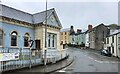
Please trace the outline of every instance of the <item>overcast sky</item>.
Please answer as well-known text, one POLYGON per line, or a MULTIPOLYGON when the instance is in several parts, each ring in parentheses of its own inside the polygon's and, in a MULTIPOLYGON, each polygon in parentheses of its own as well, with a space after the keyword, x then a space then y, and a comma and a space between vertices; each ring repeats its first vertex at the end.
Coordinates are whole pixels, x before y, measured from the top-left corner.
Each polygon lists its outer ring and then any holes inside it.
MULTIPOLYGON (((90 24, 94 26, 99 25, 101 23, 108 24, 106 25, 110 24, 114 24, 112 23, 118 24, 118 1, 120 0, 99 0, 99 3, 98 0, 58 0, 60 1, 56 0, 48 0, 48 9, 52 8, 56 8, 55 9, 60 20, 62 24, 63 28, 69 28, 72 24, 75 28, 75 29, 79 28, 80 29, 87 29, 87 26, 90 24)), ((2 0, 2 4, 4 4, 17 9, 30 13, 34 14, 35 13, 45 10, 45 0, 2 0)))

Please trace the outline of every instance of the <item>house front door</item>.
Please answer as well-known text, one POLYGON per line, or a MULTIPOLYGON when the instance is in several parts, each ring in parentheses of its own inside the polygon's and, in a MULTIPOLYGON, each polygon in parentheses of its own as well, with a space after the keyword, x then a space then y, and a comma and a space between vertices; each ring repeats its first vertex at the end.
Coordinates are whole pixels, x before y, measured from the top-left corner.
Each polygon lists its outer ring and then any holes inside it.
POLYGON ((35 40, 35 48, 40 50, 40 40, 35 40))
POLYGON ((111 52, 111 47, 108 47, 108 51, 111 52))

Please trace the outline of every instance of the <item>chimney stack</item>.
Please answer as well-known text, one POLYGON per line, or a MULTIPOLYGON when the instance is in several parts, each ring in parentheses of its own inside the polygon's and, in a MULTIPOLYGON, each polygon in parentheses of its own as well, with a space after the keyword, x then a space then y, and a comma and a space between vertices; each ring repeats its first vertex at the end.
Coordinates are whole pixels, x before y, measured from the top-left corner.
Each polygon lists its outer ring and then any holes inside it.
POLYGON ((92 25, 88 25, 88 30, 92 30, 92 25))
POLYGON ((77 33, 81 33, 83 31, 81 29, 77 29, 77 33))
POLYGON ((70 29, 73 29, 75 27, 71 26, 70 29))

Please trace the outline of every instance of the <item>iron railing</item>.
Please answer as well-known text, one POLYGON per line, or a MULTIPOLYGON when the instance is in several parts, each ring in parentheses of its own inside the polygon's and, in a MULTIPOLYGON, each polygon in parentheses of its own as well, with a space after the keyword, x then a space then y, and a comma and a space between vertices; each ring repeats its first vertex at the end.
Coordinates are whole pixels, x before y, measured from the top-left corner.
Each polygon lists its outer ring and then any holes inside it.
MULTIPOLYGON (((15 49, 11 48, 2 48, 4 49, 0 50, 0 72, 11 70, 18 69, 22 68, 29 67, 37 65, 44 64, 43 62, 44 58, 44 52, 42 52, 39 50, 31 50, 31 52, 29 48, 23 48, 25 49, 21 48, 13 48, 15 49), (12 57, 8 58, 7 57, 11 56, 12 57), (19 54, 16 56, 14 55, 19 54)), ((50 62, 54 63, 59 60, 60 60, 68 55, 66 51, 67 50, 58 51, 55 49, 48 49, 46 53, 47 53, 46 56, 46 62, 48 63, 50 62)))

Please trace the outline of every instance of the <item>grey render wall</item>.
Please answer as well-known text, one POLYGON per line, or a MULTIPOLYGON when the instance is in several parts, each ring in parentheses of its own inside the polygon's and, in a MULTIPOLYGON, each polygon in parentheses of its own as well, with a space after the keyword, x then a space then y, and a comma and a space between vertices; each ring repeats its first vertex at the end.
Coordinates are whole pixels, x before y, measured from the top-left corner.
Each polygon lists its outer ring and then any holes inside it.
POLYGON ((109 30, 108 29, 105 25, 101 25, 97 27, 96 26, 95 35, 95 49, 99 49, 98 50, 105 47, 103 47, 104 45, 104 43, 103 43, 105 40, 106 35, 107 36, 109 30))

